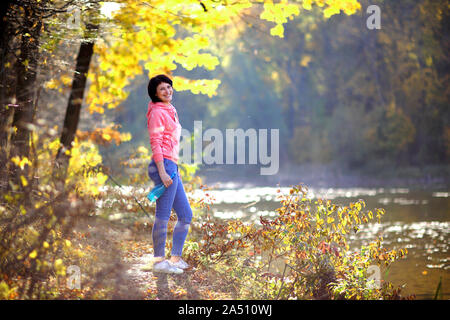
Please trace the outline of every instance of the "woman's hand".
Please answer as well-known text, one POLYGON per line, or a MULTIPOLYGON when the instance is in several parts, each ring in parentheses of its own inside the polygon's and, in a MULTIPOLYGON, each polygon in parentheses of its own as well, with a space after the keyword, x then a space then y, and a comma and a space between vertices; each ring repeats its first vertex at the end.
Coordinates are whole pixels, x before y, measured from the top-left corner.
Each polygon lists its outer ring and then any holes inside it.
POLYGON ((160 174, 160 177, 162 181, 166 188, 170 186, 173 182, 169 175, 168 176, 167 172, 164 172, 160 174))
POLYGON ((164 166, 164 162, 163 161, 160 161, 156 162, 156 167, 157 165, 159 175, 163 183, 166 188, 170 186, 173 182, 169 175, 167 173, 164 166))

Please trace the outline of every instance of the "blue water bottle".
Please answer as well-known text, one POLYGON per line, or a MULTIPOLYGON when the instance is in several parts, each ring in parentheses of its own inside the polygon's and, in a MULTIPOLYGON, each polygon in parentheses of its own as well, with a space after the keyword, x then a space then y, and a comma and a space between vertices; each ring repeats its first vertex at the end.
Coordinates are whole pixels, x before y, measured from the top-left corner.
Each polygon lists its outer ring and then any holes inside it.
MULTIPOLYGON (((163 183, 156 185, 149 193, 147 196, 147 198, 151 201, 149 202, 154 202, 163 194, 166 189, 165 185, 163 183)), ((171 175, 171 179, 173 180, 177 173, 176 171, 171 175)))

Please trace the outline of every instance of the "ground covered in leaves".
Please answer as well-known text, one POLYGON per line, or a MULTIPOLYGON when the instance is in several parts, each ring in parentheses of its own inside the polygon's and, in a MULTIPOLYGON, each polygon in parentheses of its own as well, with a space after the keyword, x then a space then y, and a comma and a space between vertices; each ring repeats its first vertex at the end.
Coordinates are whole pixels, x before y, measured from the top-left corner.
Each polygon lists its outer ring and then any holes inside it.
MULTIPOLYGON (((91 220, 93 221, 80 223, 74 232, 73 245, 81 248, 91 258, 84 263, 98 264, 95 266, 80 265, 82 279, 80 292, 75 296, 79 298, 145 299, 152 300, 197 299, 217 300, 236 299, 233 286, 224 282, 223 278, 213 270, 189 261, 191 267, 180 275, 171 275, 155 273, 150 269, 153 263, 153 252, 151 236, 151 226, 144 223, 139 223, 126 227, 120 224, 116 224, 96 219, 91 220), (90 295, 89 292, 97 292, 103 287, 105 293, 104 297, 90 295)), ((73 294, 68 293, 68 298, 73 298, 73 294)))

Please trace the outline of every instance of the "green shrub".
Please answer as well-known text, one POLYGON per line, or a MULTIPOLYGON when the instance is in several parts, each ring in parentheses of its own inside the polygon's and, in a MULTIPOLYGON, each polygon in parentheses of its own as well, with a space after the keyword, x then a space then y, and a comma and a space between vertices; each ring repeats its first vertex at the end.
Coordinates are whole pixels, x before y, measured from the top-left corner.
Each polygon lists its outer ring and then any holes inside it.
POLYGON ((191 260, 201 261, 208 265, 214 265, 215 269, 222 272, 223 276, 233 283, 241 298, 248 299, 386 299, 399 298, 399 289, 394 289, 392 285, 383 281, 377 286, 368 271, 370 266, 378 268, 386 267, 392 262, 406 255, 406 250, 388 250, 382 246, 382 239, 378 238, 369 244, 353 252, 349 249, 348 235, 357 231, 361 225, 382 217, 384 210, 364 211, 365 205, 363 200, 344 206, 335 205, 328 200, 318 199, 314 201, 306 197, 308 191, 306 187, 298 185, 291 188, 289 194, 279 196, 281 207, 276 210, 276 216, 271 219, 260 217, 260 224, 246 223, 239 220, 217 221, 208 216, 201 229, 202 238, 198 240, 200 249, 190 255, 191 260))

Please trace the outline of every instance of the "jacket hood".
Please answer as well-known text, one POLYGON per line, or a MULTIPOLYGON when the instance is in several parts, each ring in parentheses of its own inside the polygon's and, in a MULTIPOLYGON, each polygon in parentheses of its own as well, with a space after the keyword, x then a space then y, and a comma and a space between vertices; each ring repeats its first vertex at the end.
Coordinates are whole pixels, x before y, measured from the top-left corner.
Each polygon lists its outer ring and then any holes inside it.
POLYGON ((174 106, 170 104, 168 105, 167 105, 162 102, 154 102, 150 101, 148 105, 147 118, 149 118, 150 114, 153 109, 162 109, 168 111, 171 116, 175 118, 176 112, 176 110, 174 106))

